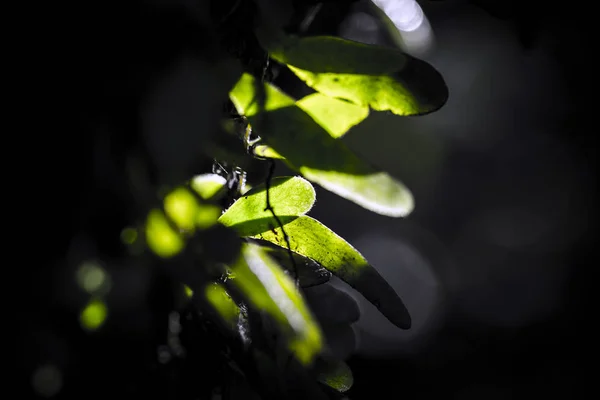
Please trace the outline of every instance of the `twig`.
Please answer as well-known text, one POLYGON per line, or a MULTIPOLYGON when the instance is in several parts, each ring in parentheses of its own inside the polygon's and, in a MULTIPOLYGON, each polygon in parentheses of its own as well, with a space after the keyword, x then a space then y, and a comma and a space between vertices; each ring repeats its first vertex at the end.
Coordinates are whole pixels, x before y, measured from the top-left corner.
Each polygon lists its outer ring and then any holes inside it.
POLYGON ((272 215, 278 224, 280 228, 287 246, 287 252, 291 263, 293 267, 295 284, 299 287, 299 277, 297 267, 291 250, 291 246, 290 242, 289 237, 286 232, 281 221, 275 212, 270 202, 270 191, 271 181, 274 173, 275 167, 275 161, 272 159, 265 159, 269 164, 267 177, 265 182, 266 192, 266 207, 263 211, 270 211, 272 215))

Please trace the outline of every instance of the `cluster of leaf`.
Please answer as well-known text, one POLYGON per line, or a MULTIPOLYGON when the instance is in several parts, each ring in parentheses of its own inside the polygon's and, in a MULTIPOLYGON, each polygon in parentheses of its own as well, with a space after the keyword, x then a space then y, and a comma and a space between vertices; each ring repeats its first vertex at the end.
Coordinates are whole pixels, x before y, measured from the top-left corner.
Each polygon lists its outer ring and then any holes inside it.
MULTIPOLYGON (((414 203, 411 193, 401 182, 357 156, 340 139, 349 129, 363 121, 371 111, 387 111, 404 116, 425 114, 438 109, 446 101, 447 91, 442 78, 430 65, 393 49, 362 44, 335 37, 314 36, 302 37, 287 34, 264 8, 268 2, 257 0, 257 12, 252 21, 253 34, 272 61, 286 67, 315 92, 297 100, 257 74, 243 72, 229 92, 229 98, 244 121, 242 135, 225 120, 222 135, 241 136, 250 155, 268 162, 282 162, 302 176, 272 177, 248 190, 244 188, 243 174, 203 173, 168 191, 161 207, 150 211, 140 231, 145 243, 193 292, 192 300, 206 317, 212 319, 224 336, 240 344, 260 368, 271 368, 271 375, 291 364, 295 377, 305 374, 307 381, 316 380, 342 392, 350 387, 352 379, 348 368, 340 361, 325 360, 323 355, 326 345, 321 329, 303 295, 302 288, 325 283, 333 274, 357 290, 398 327, 408 329, 411 324, 409 313, 398 295, 358 251, 330 229, 307 214, 315 203, 315 191, 311 182, 373 212, 392 217, 404 217, 412 211, 414 203), (260 135, 260 140, 250 141, 251 133, 260 135), (233 204, 222 200, 233 195, 233 204)), ((320 391, 303 382, 304 391, 315 397, 323 397, 320 391)))

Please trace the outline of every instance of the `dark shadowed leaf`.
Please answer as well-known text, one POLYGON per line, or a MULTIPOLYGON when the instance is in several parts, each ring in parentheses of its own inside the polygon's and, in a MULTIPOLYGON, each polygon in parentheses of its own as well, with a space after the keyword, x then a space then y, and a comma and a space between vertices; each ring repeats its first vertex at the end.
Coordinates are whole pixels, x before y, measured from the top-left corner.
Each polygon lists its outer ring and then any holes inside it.
POLYGON ((318 381, 340 392, 345 392, 351 388, 354 382, 352 372, 348 365, 342 361, 321 361, 316 368, 318 381))
POLYGON ((304 289, 304 294, 307 301, 314 311, 314 315, 322 325, 328 324, 332 324, 336 325, 340 324, 349 325, 358 321, 360 317, 360 310, 357 302, 351 295, 329 284, 324 284, 304 289))
POLYGON ((309 374, 307 369, 296 363, 285 360, 277 360, 259 349, 254 348, 252 354, 261 379, 266 383, 265 388, 269 394, 264 398, 273 399, 288 399, 299 400, 303 399, 318 400, 327 400, 331 398, 325 394, 320 386, 313 376, 309 374), (284 383, 284 385, 272 384, 275 382, 284 383))
POLYGON ((214 66, 201 59, 183 54, 148 91, 140 106, 141 131, 148 151, 157 168, 160 182, 169 185, 174 185, 188 178, 194 164, 203 154, 204 144, 218 131, 219 115, 223 96, 239 74, 237 65, 231 60, 221 61, 214 66))

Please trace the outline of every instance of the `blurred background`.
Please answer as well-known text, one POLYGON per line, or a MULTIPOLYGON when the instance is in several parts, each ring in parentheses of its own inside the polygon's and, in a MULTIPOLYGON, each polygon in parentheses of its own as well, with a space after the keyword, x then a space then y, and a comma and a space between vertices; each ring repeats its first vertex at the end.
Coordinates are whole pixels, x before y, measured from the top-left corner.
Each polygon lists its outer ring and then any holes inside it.
MULTIPOLYGON (((421 1, 425 17, 418 28, 409 28, 400 44, 408 52, 431 63, 442 73, 449 87, 450 99, 440 111, 423 117, 401 118, 373 113, 365 123, 350 131, 344 139, 357 152, 401 178, 415 193, 416 211, 405 221, 375 217, 352 204, 339 201, 321 189, 314 215, 356 245, 403 297, 413 316, 413 330, 401 331, 382 318, 368 302, 356 295, 363 313, 357 325, 360 339, 357 357, 349 364, 355 368, 356 391, 365 394, 393 382, 401 394, 442 395, 458 399, 493 398, 501 399, 548 395, 581 396, 582 370, 576 361, 586 349, 587 306, 591 292, 584 288, 588 270, 598 262, 591 245, 595 227, 596 146, 590 129, 586 88, 591 71, 585 60, 589 53, 585 11, 574 4, 552 6, 548 3, 527 1, 421 1)), ((360 3, 342 23, 341 35, 360 41, 387 44, 393 40, 360 3)))
MULTIPOLYGON (((378 2, 382 9, 398 11, 386 24, 366 0, 343 8, 322 7, 313 22, 312 29, 368 43, 401 46, 405 51, 427 61, 442 73, 451 94, 444 108, 427 116, 404 118, 373 112, 364 123, 352 129, 343 139, 354 151, 401 179, 414 192, 416 211, 406 219, 393 219, 373 214, 326 191, 317 189, 317 205, 310 213, 359 249, 402 297, 413 317, 413 328, 405 332, 394 327, 365 300, 342 283, 333 284, 355 297, 362 315, 354 327, 359 342, 348 363, 354 372, 355 386, 348 394, 351 399, 441 395, 453 399, 517 399, 549 395, 583 398, 583 365, 580 361, 590 349, 590 271, 598 262, 595 250, 596 152, 592 104, 593 66, 588 5, 537 1, 465 0, 378 2)), ((95 238, 81 234, 67 245, 71 262, 43 270, 33 287, 35 308, 17 320, 24 329, 17 365, 28 393, 49 399, 85 393, 92 397, 116 394, 110 390, 120 388, 117 394, 173 398, 187 389, 176 383, 185 381, 169 361, 177 356, 169 332, 176 331, 179 321, 172 311, 180 302, 161 270, 147 265, 120 265, 101 258, 95 238), (102 295, 103 304, 92 301, 102 295)), ((108 203, 103 212, 128 213, 108 203)), ((208 379, 200 370, 196 379, 208 379)))

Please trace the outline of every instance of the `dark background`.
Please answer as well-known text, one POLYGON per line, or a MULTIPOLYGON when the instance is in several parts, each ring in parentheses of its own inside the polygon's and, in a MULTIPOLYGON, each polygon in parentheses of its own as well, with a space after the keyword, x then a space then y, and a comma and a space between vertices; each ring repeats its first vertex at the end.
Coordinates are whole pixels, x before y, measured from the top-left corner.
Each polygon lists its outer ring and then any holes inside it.
MULTIPOLYGON (((396 330, 357 294, 362 316, 355 328, 360 340, 354 356, 349 361, 356 381, 349 398, 393 398, 413 395, 459 399, 491 398, 506 399, 553 395, 575 398, 584 397, 584 363, 592 346, 591 271, 597 264, 595 249, 596 159, 593 86, 595 79, 591 10, 585 3, 553 4, 539 1, 420 1, 434 32, 434 47, 419 55, 442 72, 451 93, 447 104, 438 113, 410 119, 375 113, 343 139, 351 148, 403 180, 416 196, 416 211, 404 221, 378 216, 320 189, 312 215, 354 244, 403 297, 415 320, 412 331, 396 330)), ((66 251, 114 260, 118 245, 94 241, 93 229, 136 214, 117 203, 89 201, 90 197, 115 183, 109 173, 103 181, 84 181, 94 146, 80 134, 89 128, 102 129, 110 123, 93 113, 108 108, 123 131, 136 124, 130 110, 143 94, 144 78, 155 73, 129 61, 148 49, 129 46, 102 49, 99 55, 90 51, 103 37, 79 35, 93 30, 85 24, 105 18, 107 25, 96 23, 91 26, 125 33, 129 15, 117 5, 83 9, 69 8, 66 26, 54 25, 51 43, 67 43, 44 57, 43 78, 54 90, 39 90, 35 119, 41 119, 55 134, 39 138, 45 175, 52 175, 52 195, 46 202, 48 232, 33 252, 42 259, 26 274, 30 296, 19 297, 25 308, 16 321, 20 330, 16 364, 26 394, 33 394, 33 377, 40 366, 55 365, 62 377, 57 397, 150 396, 160 398, 183 398, 212 376, 202 364, 191 367, 182 361, 159 363, 157 347, 167 342, 168 314, 179 303, 163 270, 143 265, 103 265, 110 275, 109 318, 101 330, 91 335, 80 329, 77 315, 88 299, 72 278, 77 267, 60 262, 66 251), (87 230, 70 239, 82 222, 67 215, 80 203, 93 204, 87 230), (107 81, 80 75, 80 71, 113 77, 107 81), (106 61, 107 56, 124 59, 122 64, 106 61), (137 95, 111 97, 112 92, 137 95)), ((324 14, 315 24, 345 36, 374 43, 390 43, 381 27, 374 29, 354 18, 362 9, 360 4, 341 13, 324 14)), ((181 23, 172 38, 190 40, 180 46, 202 45, 201 34, 181 23)), ((151 47, 155 65, 166 65, 176 49, 166 45, 151 47)), ((117 147, 128 143, 125 133, 117 147)), ((159 15, 160 19, 182 17, 159 15)))
MULTIPOLYGON (((421 57, 432 63, 444 76, 451 92, 448 102, 440 111, 424 117, 397 119, 377 114, 348 135, 346 141, 355 149, 403 179, 416 194, 416 210, 407 220, 399 221, 368 217, 360 208, 346 204, 324 209, 323 204, 333 197, 321 192, 315 215, 355 244, 404 297, 414 316, 413 332, 398 332, 362 300, 363 317, 357 325, 363 334, 358 357, 351 362, 356 378, 355 392, 365 393, 390 383, 401 392, 428 396, 443 395, 458 399, 485 398, 519 398, 553 395, 575 398, 583 397, 584 367, 581 361, 589 346, 589 273, 598 260, 594 252, 595 222, 596 150, 587 84, 592 75, 589 44, 591 27, 578 5, 561 6, 532 2, 478 2, 487 9, 465 1, 421 2, 435 34, 435 46, 421 57)), ((372 32, 364 31, 367 40, 383 40, 372 32)))

